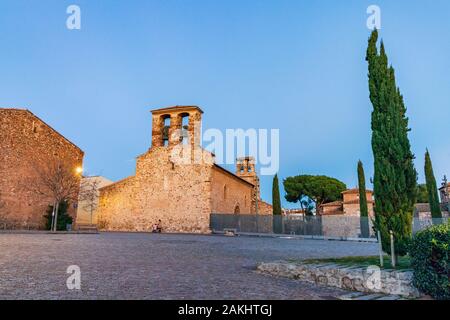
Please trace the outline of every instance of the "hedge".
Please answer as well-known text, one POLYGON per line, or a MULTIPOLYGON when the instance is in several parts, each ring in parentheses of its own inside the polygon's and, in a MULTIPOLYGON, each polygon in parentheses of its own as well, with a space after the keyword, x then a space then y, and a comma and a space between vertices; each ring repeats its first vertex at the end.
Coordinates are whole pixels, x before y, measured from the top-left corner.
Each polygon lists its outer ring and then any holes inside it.
POLYGON ((450 220, 446 223, 430 227, 416 234, 411 244, 409 252, 411 257, 411 265, 414 271, 414 285, 422 292, 431 296, 436 299, 442 300, 446 300, 450 299, 450 271, 449 264, 450 242, 450 220))

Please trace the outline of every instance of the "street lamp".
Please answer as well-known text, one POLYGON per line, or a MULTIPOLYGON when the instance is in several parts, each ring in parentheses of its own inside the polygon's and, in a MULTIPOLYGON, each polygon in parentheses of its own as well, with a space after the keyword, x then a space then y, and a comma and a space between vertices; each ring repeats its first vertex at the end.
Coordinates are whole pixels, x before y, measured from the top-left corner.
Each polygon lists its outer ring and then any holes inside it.
POLYGON ((77 174, 81 175, 83 172, 83 168, 81 166, 77 166, 75 170, 77 174))

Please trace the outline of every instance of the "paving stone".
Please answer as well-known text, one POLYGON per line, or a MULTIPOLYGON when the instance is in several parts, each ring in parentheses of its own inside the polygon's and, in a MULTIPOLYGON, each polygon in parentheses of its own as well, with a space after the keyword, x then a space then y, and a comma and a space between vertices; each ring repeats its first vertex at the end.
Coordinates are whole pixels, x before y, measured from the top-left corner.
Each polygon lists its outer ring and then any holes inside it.
POLYGON ((253 270, 253 266, 262 261, 273 261, 291 259, 310 259, 352 256, 377 255, 377 245, 369 243, 345 242, 334 242, 315 240, 291 240, 272 238, 238 237, 234 238, 220 236, 112 233, 102 233, 97 235, 59 235, 56 242, 54 235, 42 234, 0 234, 0 299, 195 299, 253 299, 257 300, 278 299, 308 300, 313 299, 337 298, 348 292, 337 288, 331 288, 285 278, 261 275, 253 270), (78 265, 81 270, 81 290, 67 290, 66 281, 69 276, 66 269, 72 265, 78 265))

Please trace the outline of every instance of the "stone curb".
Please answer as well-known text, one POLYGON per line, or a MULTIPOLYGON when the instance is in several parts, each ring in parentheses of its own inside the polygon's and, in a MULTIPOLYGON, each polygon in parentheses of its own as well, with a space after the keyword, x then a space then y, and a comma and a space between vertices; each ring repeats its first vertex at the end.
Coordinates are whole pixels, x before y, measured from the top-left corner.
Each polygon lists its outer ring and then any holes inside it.
MULTIPOLYGON (((319 236, 298 235, 294 235, 284 234, 286 235, 278 234, 252 233, 237 232, 236 235, 239 236, 257 237, 274 238, 286 238, 302 240, 317 240, 340 241, 351 241, 356 242, 377 243, 377 239, 363 238, 341 237, 319 236)), ((221 231, 215 231, 214 229, 213 234, 220 234, 222 235, 226 233, 221 231)))
POLYGON ((292 263, 284 261, 264 263, 257 264, 257 273, 266 274, 294 279, 327 286, 373 294, 380 294, 395 295, 408 298, 418 298, 422 296, 419 292, 412 284, 413 275, 412 271, 384 270, 371 269, 364 267, 348 267, 331 263, 317 264, 312 264, 292 263))

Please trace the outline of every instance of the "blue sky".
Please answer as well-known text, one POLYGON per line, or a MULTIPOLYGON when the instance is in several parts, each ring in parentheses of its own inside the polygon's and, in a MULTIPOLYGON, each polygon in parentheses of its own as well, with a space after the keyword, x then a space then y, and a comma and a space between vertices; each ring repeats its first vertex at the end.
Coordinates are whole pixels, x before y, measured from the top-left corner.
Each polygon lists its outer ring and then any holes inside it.
MULTIPOLYGON (((405 99, 412 129, 410 137, 420 181, 423 181, 423 155, 427 146, 430 150, 437 180, 450 173, 449 125, 450 121, 450 2, 446 0, 422 1, 340 1, 332 0, 302 1, 223 1, 185 0, 143 1, 47 0, 43 1, 3 0, 0 4, 0 62, 0 106, 28 108, 86 151, 85 170, 91 174, 100 174, 115 180, 134 174, 136 156, 146 151, 150 145, 151 121, 149 110, 174 105, 199 105, 205 110, 203 128, 280 128, 280 178, 300 174, 325 174, 341 179, 350 187, 357 186, 356 165, 359 158, 365 163, 367 178, 373 175, 373 162, 370 143, 370 115, 372 108, 368 98, 367 66, 364 60, 369 31, 366 26, 366 8, 375 3, 382 9, 382 35, 391 62, 396 70, 397 80, 405 99), (71 4, 79 5, 82 13, 82 30, 68 30, 66 8, 71 4)), ((267 200, 271 199, 271 176, 262 177, 262 196, 267 200)))

